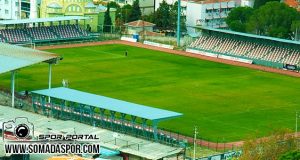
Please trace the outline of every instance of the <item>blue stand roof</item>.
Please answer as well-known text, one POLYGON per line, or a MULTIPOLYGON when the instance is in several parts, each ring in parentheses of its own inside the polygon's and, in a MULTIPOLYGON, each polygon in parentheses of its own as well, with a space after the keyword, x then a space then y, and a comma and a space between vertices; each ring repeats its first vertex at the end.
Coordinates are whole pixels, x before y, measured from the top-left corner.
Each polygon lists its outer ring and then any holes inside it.
POLYGON ((60 88, 55 88, 42 90, 32 91, 32 93, 46 96, 50 97, 64 100, 81 104, 86 105, 117 112, 126 114, 155 121, 154 120, 158 121, 177 117, 182 115, 181 113, 160 109, 128 102, 124 101, 103 96, 97 95, 76 90, 68 88, 62 87, 58 87, 60 88))

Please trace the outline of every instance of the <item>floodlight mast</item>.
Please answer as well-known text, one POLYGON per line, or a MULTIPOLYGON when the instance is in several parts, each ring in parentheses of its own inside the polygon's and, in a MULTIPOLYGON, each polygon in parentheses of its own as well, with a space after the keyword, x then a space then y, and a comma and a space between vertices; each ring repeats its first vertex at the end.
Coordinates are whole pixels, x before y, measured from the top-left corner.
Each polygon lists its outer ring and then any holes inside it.
POLYGON ((177 45, 179 48, 180 44, 180 34, 181 34, 180 30, 180 26, 181 22, 180 23, 181 19, 181 0, 178 0, 178 8, 177 23, 177 45))

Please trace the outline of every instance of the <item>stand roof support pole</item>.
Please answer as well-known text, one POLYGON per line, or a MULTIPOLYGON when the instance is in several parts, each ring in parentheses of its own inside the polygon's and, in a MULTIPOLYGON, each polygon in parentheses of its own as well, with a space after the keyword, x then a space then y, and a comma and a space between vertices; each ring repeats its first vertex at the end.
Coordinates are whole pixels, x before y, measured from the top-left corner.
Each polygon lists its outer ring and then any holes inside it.
POLYGON ((11 104, 14 109, 15 103, 15 72, 17 71, 12 71, 11 74, 11 96, 12 94, 11 98, 12 96, 12 100, 11 104))
MULTIPOLYGON (((49 76, 48 83, 48 88, 51 89, 52 81, 52 65, 53 64, 49 63, 49 71, 48 75, 49 73, 48 78, 49 76)), ((51 99, 52 98, 48 97, 48 101, 50 104, 51 99)))

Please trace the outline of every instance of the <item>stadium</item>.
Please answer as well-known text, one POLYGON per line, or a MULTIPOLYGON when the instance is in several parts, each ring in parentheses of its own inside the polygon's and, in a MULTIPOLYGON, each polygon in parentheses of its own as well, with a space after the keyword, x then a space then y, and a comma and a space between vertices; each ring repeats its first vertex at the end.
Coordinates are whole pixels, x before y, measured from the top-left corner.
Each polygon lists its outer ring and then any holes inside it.
MULTIPOLYGON (((224 160, 225 155, 222 151, 238 151, 242 141, 256 131, 260 137, 266 136, 272 129, 282 127, 294 129, 294 114, 299 102, 297 94, 300 88, 299 81, 300 52, 299 47, 300 43, 293 41, 209 28, 201 28, 201 35, 183 50, 169 49, 175 47, 152 42, 139 43, 133 37, 120 37, 114 40, 102 40, 95 34, 90 33, 79 25, 79 21, 86 21, 87 17, 75 16, 0 21, 0 26, 4 26, 0 31, 0 58, 1 96, 0 119, 2 123, 15 117, 28 117, 30 122, 34 122, 36 134, 80 133, 85 134, 89 133, 102 136, 100 143, 105 149, 100 154, 108 159, 184 159, 189 145, 193 143, 194 127, 198 126, 199 132, 197 143, 201 146, 201 158, 216 154, 224 160), (204 156, 205 147, 216 152, 204 156)), ((0 157, 28 159, 30 155, 6 155, 0 149, 0 157)), ((49 157, 30 156, 34 159, 44 159, 49 157)))

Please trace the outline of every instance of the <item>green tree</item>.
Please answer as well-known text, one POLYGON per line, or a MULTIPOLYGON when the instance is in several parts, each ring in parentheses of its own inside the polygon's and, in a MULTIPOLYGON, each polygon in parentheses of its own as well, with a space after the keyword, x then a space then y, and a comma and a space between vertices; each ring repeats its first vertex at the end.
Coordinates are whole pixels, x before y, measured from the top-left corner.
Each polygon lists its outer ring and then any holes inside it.
POLYGON ((238 7, 231 10, 231 11, 226 19, 226 22, 230 29, 234 31, 242 32, 246 32, 246 25, 253 13, 254 9, 249 7, 238 7))
POLYGON ((110 15, 110 7, 108 4, 107 9, 104 16, 104 26, 103 31, 106 32, 111 32, 112 21, 110 15))
POLYGON ((300 151, 294 150, 295 151, 290 151, 284 154, 279 157, 279 160, 299 160, 300 158, 300 151))
POLYGON ((116 10, 116 18, 120 18, 121 16, 121 8, 119 4, 113 1, 110 2, 106 5, 110 7, 108 8, 115 8, 116 10))
POLYGON ((131 13, 129 19, 129 21, 135 21, 140 19, 142 14, 141 11, 139 4, 139 0, 135 0, 132 7, 131 13))
POLYGON ((247 24, 247 31, 250 32, 262 35, 264 35, 281 38, 291 38, 292 31, 291 28, 292 22, 296 20, 299 20, 300 16, 299 11, 298 13, 296 9, 290 7, 283 3, 277 2, 268 2, 267 4, 254 11, 253 15, 251 16, 249 21, 247 24))
POLYGON ((266 4, 268 2, 275 1, 280 2, 280 0, 255 0, 254 2, 254 6, 252 6, 256 9, 257 9, 262 6, 266 4))
POLYGON ((275 130, 269 137, 257 139, 252 139, 248 141, 245 142, 242 149, 243 151, 242 156, 238 159, 243 160, 247 160, 251 159, 260 160, 276 160, 283 154, 296 149, 296 140, 290 130, 275 130))
POLYGON ((125 23, 129 22, 129 18, 133 8, 132 7, 131 5, 128 4, 124 5, 121 9, 121 18, 124 23, 125 23))
POLYGON ((153 13, 151 13, 149 14, 141 16, 144 17, 142 19, 148 22, 155 23, 154 21, 156 21, 154 19, 156 18, 154 16, 156 15, 153 13))
MULTIPOLYGON (((177 24, 178 18, 177 20, 178 12, 178 3, 177 1, 172 5, 170 6, 171 10, 170 12, 171 18, 171 22, 170 22, 173 29, 174 30, 176 31, 177 29, 177 24)), ((186 26, 186 20, 184 15, 183 17, 183 10, 181 10, 180 16, 181 14, 180 24, 181 32, 185 32, 187 31, 186 26)))
POLYGON ((170 5, 167 4, 165 0, 163 0, 161 4, 160 2, 160 6, 155 13, 155 21, 154 21, 156 25, 157 28, 161 30, 167 30, 172 29, 171 18, 172 20, 170 10, 170 5))
POLYGON ((300 40, 300 20, 296 20, 292 22, 291 31, 293 32, 292 37, 296 40, 300 40))
POLYGON ((123 25, 122 21, 123 23, 122 17, 121 8, 119 4, 113 1, 110 2, 106 5, 109 6, 110 10, 112 8, 116 9, 115 18, 115 23, 118 28, 120 28, 118 27, 123 25))

